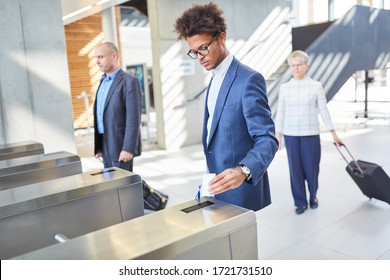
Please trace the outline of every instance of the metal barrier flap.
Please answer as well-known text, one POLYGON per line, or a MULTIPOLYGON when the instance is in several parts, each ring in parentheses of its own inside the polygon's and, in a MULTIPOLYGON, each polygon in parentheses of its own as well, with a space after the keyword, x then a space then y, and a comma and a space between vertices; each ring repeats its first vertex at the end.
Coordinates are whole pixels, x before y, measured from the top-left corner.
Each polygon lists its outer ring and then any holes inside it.
POLYGON ((137 182, 141 181, 140 176, 125 170, 113 167, 108 169, 73 175, 48 181, 41 182, 15 188, 0 191, 0 219, 9 216, 23 212, 27 212, 36 209, 63 202, 68 200, 90 195, 97 192, 118 188, 137 182))
POLYGON ((0 145, 0 160, 4 160, 14 158, 26 156, 39 154, 43 154, 44 153, 44 149, 42 144, 34 141, 23 141, 25 142, 9 143, 0 145))
MULTIPOLYGON (((245 242, 257 253, 256 214, 252 211, 210 198, 202 197, 200 203, 192 201, 172 207, 96 231, 76 238, 17 257, 17 259, 104 259, 108 260, 125 259, 172 259, 195 248, 204 248, 204 244, 215 244, 222 238, 228 245, 234 241, 229 241, 228 235, 240 231, 245 232, 247 238, 239 238, 241 242, 245 242), (247 227, 252 230, 246 231, 247 227)), ((247 246, 244 250, 250 251, 247 246)))
POLYGON ((34 155, 24 157, 16 158, 5 160, 0 161, 0 176, 7 176, 15 173, 24 172, 28 170, 32 170, 45 168, 53 166, 57 166, 63 164, 67 164, 73 162, 80 162, 80 156, 64 151, 50 153, 46 154, 34 155))

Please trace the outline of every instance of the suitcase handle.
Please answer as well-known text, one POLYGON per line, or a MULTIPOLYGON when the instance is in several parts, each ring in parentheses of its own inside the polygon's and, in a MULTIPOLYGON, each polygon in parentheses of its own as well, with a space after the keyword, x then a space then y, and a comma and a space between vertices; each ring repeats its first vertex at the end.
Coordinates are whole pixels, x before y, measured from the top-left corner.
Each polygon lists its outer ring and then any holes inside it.
MULTIPOLYGON (((345 144, 340 144, 340 146, 343 146, 348 153, 350 157, 351 157, 357 168, 362 175, 364 175, 363 171, 360 167, 358 163, 354 158, 348 149, 345 144)), ((353 171, 353 168, 348 161, 345 156, 342 152, 339 147, 335 142, 334 144, 339 152, 342 156, 346 162, 348 167, 353 171)))

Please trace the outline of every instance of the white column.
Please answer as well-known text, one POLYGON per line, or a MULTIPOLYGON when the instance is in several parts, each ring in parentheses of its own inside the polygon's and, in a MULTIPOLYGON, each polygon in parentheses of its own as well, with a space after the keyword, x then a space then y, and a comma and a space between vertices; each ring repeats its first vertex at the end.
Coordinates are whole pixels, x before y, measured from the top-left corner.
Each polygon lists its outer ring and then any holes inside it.
POLYGON ((117 28, 115 12, 115 7, 111 7, 106 9, 101 12, 102 18, 102 27, 105 41, 108 41, 114 43, 119 49, 118 43, 117 28))

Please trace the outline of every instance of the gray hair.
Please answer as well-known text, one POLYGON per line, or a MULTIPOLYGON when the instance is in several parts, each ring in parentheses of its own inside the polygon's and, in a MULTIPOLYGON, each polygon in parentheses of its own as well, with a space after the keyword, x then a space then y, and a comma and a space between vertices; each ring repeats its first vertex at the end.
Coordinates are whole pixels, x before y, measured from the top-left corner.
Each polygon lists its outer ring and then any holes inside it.
POLYGON ((303 51, 299 50, 296 50, 291 53, 287 59, 288 64, 291 66, 292 60, 294 58, 298 58, 300 62, 304 64, 308 64, 309 62, 309 57, 307 53, 303 51))

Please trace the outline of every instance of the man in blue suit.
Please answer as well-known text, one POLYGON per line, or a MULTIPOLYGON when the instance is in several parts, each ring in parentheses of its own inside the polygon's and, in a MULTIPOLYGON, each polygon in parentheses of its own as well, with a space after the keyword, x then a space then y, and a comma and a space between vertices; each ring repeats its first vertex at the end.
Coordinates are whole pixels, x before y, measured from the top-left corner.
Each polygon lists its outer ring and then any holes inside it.
POLYGON ((112 42, 105 42, 98 45, 95 51, 96 62, 103 74, 96 96, 94 105, 95 153, 96 157, 103 157, 104 167, 110 167, 114 165, 131 171, 133 167, 133 158, 141 154, 141 137, 140 133, 141 117, 141 92, 139 80, 135 77, 123 71, 120 67, 117 47, 112 42))
POLYGON ((190 49, 187 54, 194 59, 198 59, 199 63, 207 70, 212 70, 213 77, 208 88, 206 96, 203 131, 202 141, 207 162, 208 172, 217 174, 209 183, 209 192, 215 195, 217 199, 256 211, 265 207, 271 203, 270 189, 267 170, 278 148, 278 142, 275 137, 274 126, 266 94, 266 84, 263 76, 259 73, 241 63, 229 53, 225 45, 226 35, 226 25, 222 12, 215 3, 204 4, 196 4, 184 12, 175 22, 175 30, 178 34, 178 39, 184 38, 187 42, 190 49))

